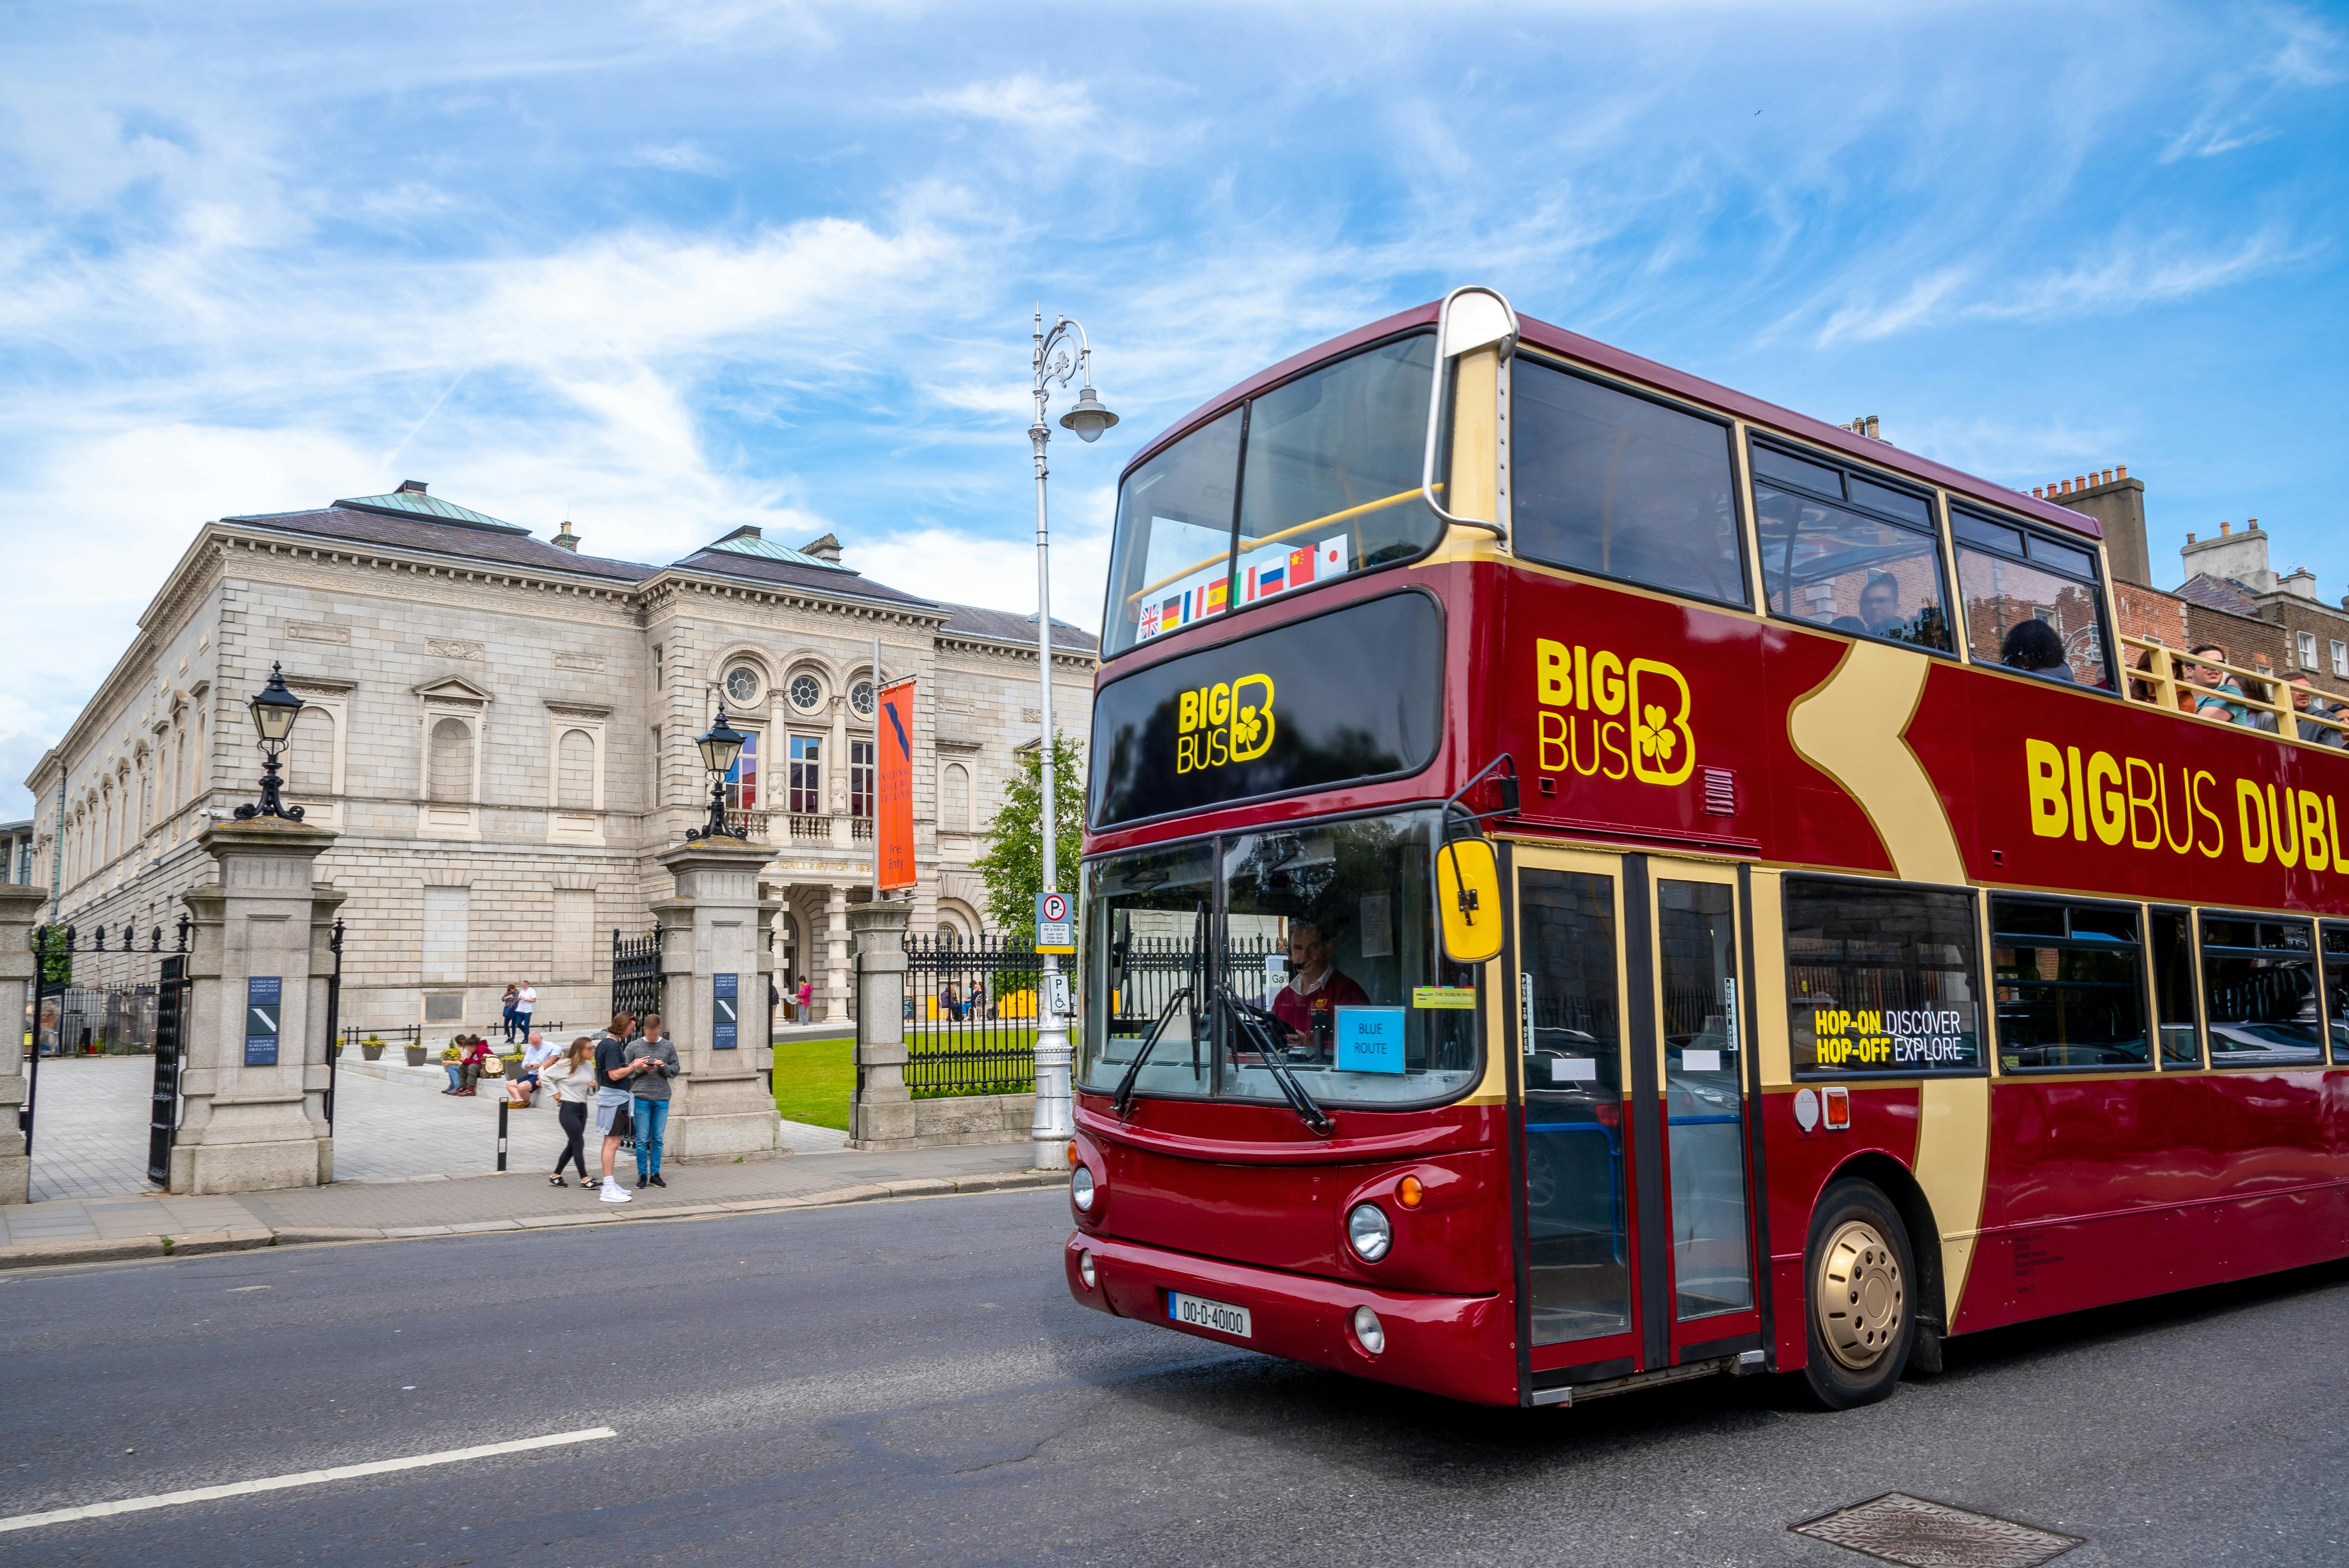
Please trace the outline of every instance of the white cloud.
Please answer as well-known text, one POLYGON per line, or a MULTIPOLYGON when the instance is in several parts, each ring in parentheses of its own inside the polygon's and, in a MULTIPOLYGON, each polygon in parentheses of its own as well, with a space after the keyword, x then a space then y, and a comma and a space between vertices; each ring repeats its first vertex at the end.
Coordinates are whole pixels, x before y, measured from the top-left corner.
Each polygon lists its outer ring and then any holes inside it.
POLYGON ((1083 84, 1056 83, 1027 72, 994 80, 971 83, 951 90, 925 94, 918 101, 926 107, 1012 126, 1040 136, 1064 135, 1093 122, 1099 113, 1083 84))
POLYGON ((630 153, 630 162, 678 172, 714 175, 722 172, 725 165, 688 139, 664 144, 640 144, 630 153))

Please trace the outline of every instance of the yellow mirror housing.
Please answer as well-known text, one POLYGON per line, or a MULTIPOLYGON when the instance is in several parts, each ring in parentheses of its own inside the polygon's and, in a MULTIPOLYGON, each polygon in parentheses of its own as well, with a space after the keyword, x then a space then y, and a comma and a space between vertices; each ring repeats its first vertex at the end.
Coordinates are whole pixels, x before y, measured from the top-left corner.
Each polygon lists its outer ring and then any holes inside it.
POLYGON ((1481 964, 1499 955, 1503 944, 1502 902, 1495 852, 1492 844, 1482 838, 1448 841, 1439 848, 1436 858, 1436 903, 1441 915, 1444 956, 1457 964, 1481 964))

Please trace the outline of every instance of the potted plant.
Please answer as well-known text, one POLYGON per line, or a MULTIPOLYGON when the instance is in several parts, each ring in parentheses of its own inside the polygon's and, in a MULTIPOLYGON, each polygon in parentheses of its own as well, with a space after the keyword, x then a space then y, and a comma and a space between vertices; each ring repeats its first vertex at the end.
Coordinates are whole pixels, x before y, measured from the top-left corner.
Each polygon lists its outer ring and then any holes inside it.
POLYGON ((412 1068, 420 1068, 426 1065, 427 1048, 419 1040, 407 1045, 404 1049, 407 1065, 412 1068))
POLYGON ((385 1049, 385 1042, 371 1035, 361 1040, 360 1045, 364 1059, 372 1062, 379 1060, 385 1049))

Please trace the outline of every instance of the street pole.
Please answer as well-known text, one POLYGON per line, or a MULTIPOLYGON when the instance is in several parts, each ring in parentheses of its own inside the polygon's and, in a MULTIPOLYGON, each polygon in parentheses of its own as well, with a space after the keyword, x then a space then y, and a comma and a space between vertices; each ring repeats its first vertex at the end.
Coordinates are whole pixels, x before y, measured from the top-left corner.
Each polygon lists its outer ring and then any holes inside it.
POLYGON ((872 720, 874 726, 872 774, 868 779, 868 806, 873 810, 873 870, 872 898, 876 903, 882 900, 882 850, 878 824, 878 786, 881 738, 879 721, 879 695, 883 683, 881 659, 881 638, 877 629, 874 634, 870 677, 875 708, 872 720))
MULTIPOLYGON (((1061 422, 1090 444, 1117 418, 1099 404, 1091 385, 1089 340, 1080 324, 1060 316, 1048 335, 1039 307, 1034 321, 1032 367, 1035 419, 1030 430, 1036 491, 1038 562, 1042 892, 1057 892, 1057 812, 1053 697, 1053 642, 1050 617, 1047 492, 1049 426, 1046 418, 1050 385, 1067 387, 1073 374, 1081 379, 1081 398, 1061 422), (1072 334, 1077 346, 1072 360, 1067 346, 1072 334)), ((1035 1107, 1031 1124, 1032 1164, 1039 1170, 1066 1170, 1073 1129, 1068 1019, 1058 1005, 1059 955, 1043 953, 1040 963, 1034 1059, 1035 1107)))

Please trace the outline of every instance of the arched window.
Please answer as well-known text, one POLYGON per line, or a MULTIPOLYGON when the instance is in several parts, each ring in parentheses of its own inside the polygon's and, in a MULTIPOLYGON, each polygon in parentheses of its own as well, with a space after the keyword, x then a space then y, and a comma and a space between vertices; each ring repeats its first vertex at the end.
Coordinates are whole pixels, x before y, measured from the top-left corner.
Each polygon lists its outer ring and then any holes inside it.
POLYGON ((286 760, 287 785, 295 795, 319 797, 333 793, 333 761, 335 743, 335 718, 325 707, 307 706, 298 714, 289 741, 286 760))
POLYGON ((429 743, 429 799, 434 802, 455 803, 470 801, 472 790, 472 728, 464 719, 446 716, 433 722, 429 743))
POLYGON ((557 805, 564 810, 592 810, 595 803, 595 741, 587 730, 572 729, 563 732, 557 746, 557 805))
POLYGON ((939 823, 942 830, 953 832, 970 831, 971 799, 970 775, 968 769, 958 763, 950 763, 945 768, 942 780, 939 823))

